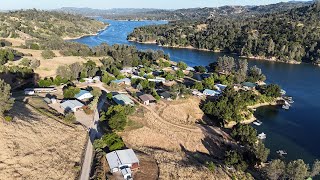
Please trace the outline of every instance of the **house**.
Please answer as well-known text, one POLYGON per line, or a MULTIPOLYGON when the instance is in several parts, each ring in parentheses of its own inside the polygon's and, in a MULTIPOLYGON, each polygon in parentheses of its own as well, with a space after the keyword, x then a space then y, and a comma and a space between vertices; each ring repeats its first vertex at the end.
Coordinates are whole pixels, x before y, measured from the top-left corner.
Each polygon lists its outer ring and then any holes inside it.
POLYGON ((123 68, 120 72, 122 74, 127 74, 125 75, 132 74, 133 74, 134 70, 134 68, 132 67, 125 67, 127 68, 123 68))
POLYGON ((219 84, 217 84, 214 86, 217 90, 222 92, 227 86, 228 85, 219 84))
POLYGON ((64 101, 64 102, 60 104, 61 108, 63 108, 65 112, 69 112, 71 111, 75 112, 84 106, 84 104, 83 104, 77 100, 68 100, 64 101))
POLYGON ((132 79, 144 79, 146 78, 142 77, 136 75, 132 75, 131 78, 132 79))
POLYGON ((194 73, 195 69, 192 67, 189 66, 185 69, 188 71, 193 71, 194 73))
POLYGON ((82 101, 82 100, 87 99, 89 99, 93 97, 93 96, 89 91, 85 90, 80 90, 80 92, 79 93, 75 95, 75 98, 82 101))
POLYGON ((144 94, 144 95, 139 96, 139 98, 143 103, 145 105, 149 105, 151 103, 155 103, 156 101, 156 100, 152 95, 148 94, 144 94))
POLYGON ((94 82, 93 78, 84 78, 82 79, 86 82, 84 83, 93 83, 94 82))
POLYGON ((158 83, 165 83, 166 79, 161 77, 157 77, 154 79, 148 79, 148 81, 158 83))
POLYGON ((209 96, 215 96, 221 94, 221 92, 213 90, 207 89, 206 88, 203 92, 204 95, 209 96))
POLYGON ((119 172, 120 171, 125 179, 130 179, 132 178, 132 174, 131 170, 133 170, 139 168, 139 161, 136 155, 132 149, 127 149, 125 150, 119 150, 111 152, 106 155, 106 157, 110 170, 111 173, 119 172))
POLYGON ((51 87, 47 87, 49 88, 28 88, 24 90, 25 94, 31 95, 35 93, 47 93, 56 92, 57 90, 58 89, 51 87))
POLYGON ((95 81, 100 82, 101 81, 101 77, 99 76, 94 76, 96 77, 92 78, 94 82, 95 81))
POLYGON ((113 95, 113 100, 119 105, 129 105, 133 106, 134 104, 134 103, 127 95, 123 94, 118 94, 114 96, 113 95))
POLYGON ((118 85, 131 85, 131 80, 128 78, 123 78, 125 79, 115 80, 111 81, 111 83, 114 83, 118 85))
POLYGON ((161 98, 169 100, 171 99, 171 94, 169 92, 165 91, 166 92, 163 92, 159 94, 161 98))
POLYGON ((249 82, 245 82, 241 84, 243 85, 241 86, 243 86, 245 90, 249 90, 256 89, 254 88, 258 85, 255 83, 249 82))

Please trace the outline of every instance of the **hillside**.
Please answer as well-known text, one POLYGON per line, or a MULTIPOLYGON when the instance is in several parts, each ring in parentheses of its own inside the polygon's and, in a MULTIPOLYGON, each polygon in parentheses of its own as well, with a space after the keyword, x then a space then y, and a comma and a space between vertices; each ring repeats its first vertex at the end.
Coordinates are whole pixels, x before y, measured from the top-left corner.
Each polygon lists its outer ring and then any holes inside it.
POLYGON ((76 37, 88 34, 93 34, 104 28, 106 26, 101 22, 88 18, 77 15, 73 15, 69 14, 36 10, 24 10, 9 12, 4 12, 0 13, 0 37, 4 38, 8 38, 35 39, 45 39, 49 37, 55 36, 62 37, 76 37))
POLYGON ((59 11, 75 14, 79 14, 87 16, 101 16, 107 19, 130 20, 193 20, 197 20, 204 19, 217 16, 234 16, 245 15, 249 16, 274 12, 288 10, 294 8, 305 6, 310 4, 310 2, 289 2, 285 3, 281 3, 268 5, 258 6, 226 6, 214 8, 204 7, 206 8, 199 8, 181 9, 175 10, 153 9, 104 9, 76 8, 63 8, 56 10, 59 11))
POLYGON ((214 17, 209 19, 196 21, 192 22, 184 21, 173 22, 166 25, 158 26, 153 26, 143 27, 135 29, 133 33, 128 36, 128 39, 141 42, 149 42, 156 41, 158 45, 168 46, 191 47, 216 51, 221 51, 235 53, 241 56, 252 57, 264 59, 278 60, 288 62, 297 63, 302 61, 316 63, 320 62, 320 46, 317 41, 320 39, 320 32, 319 25, 320 20, 319 5, 315 4, 288 10, 254 16, 239 16, 238 18, 228 17, 214 17))

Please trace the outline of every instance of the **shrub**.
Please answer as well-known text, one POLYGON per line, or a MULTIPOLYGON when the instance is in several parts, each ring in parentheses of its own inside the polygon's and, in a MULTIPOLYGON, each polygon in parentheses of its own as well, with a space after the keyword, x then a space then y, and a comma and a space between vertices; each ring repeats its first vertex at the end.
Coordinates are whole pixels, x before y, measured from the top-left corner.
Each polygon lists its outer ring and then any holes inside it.
POLYGON ((92 110, 87 106, 85 106, 82 108, 87 115, 93 114, 93 110, 92 110))
POLYGON ((70 123, 70 124, 75 122, 76 120, 76 118, 74 114, 73 113, 69 113, 65 116, 64 120, 65 122, 70 123))
POLYGON ((5 116, 4 119, 6 122, 10 122, 14 119, 10 116, 5 116))
POLYGON ((53 51, 49 50, 44 50, 41 54, 41 56, 45 59, 51 59, 55 57, 55 53, 53 51))

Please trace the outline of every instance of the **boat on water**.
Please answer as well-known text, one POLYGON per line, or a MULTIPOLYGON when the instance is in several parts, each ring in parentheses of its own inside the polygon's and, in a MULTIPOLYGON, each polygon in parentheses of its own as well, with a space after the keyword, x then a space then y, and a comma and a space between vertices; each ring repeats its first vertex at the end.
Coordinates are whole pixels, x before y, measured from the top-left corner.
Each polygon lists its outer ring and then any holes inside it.
POLYGON ((287 155, 287 152, 283 150, 280 150, 276 151, 277 153, 278 154, 281 156, 287 155))
POLYGON ((286 104, 282 106, 283 109, 288 110, 290 109, 290 105, 288 105, 286 104))
POLYGON ((261 140, 266 139, 266 134, 262 132, 262 134, 261 132, 258 136, 258 140, 259 139, 261 140))
POLYGON ((262 124, 262 122, 258 120, 257 120, 253 122, 254 125, 261 126, 262 124))
POLYGON ((286 93, 286 91, 282 89, 281 89, 280 93, 283 95, 287 94, 286 93))

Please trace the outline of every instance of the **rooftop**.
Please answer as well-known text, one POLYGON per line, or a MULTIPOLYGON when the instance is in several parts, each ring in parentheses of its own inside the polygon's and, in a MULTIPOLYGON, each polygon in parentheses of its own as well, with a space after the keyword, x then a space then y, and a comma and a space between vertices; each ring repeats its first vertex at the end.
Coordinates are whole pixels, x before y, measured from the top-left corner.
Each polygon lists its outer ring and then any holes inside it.
POLYGON ((146 101, 156 101, 156 100, 152 95, 148 94, 144 94, 144 95, 139 96, 140 99, 145 102, 146 101))
POLYGON ((69 109, 71 109, 84 106, 85 105, 80 102, 76 100, 68 100, 66 101, 62 103, 61 102, 61 107, 65 109, 71 108, 69 109))
POLYGON ((134 104, 134 102, 126 95, 122 94, 118 94, 114 96, 113 95, 113 100, 118 104, 123 105, 134 104))
POLYGON ((136 155, 132 149, 128 149, 124 150, 120 150, 114 151, 110 153, 109 152, 106 156, 110 169, 118 168, 121 166, 130 164, 139 163, 139 161, 136 155))
POLYGON ((74 96, 76 97, 74 98, 78 98, 85 94, 90 93, 91 94, 89 91, 85 90, 80 90, 80 92, 74 96))

